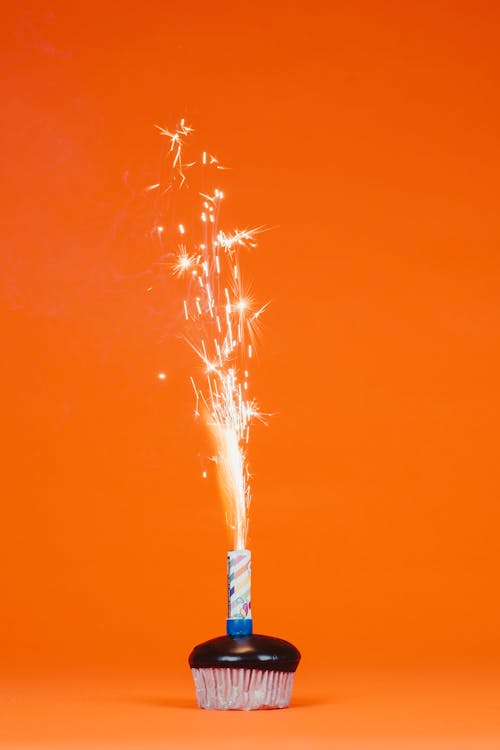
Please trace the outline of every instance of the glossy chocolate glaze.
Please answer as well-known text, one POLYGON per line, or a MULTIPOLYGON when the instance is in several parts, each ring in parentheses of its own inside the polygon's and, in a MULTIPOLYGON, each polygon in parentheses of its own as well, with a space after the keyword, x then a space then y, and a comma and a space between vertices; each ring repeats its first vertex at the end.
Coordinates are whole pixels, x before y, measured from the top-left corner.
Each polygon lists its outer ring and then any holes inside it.
POLYGON ((297 648, 285 640, 268 636, 254 634, 249 636, 233 638, 226 635, 209 640, 196 646, 191 653, 189 659, 190 668, 243 668, 289 672, 295 672, 299 663, 301 656, 297 648))

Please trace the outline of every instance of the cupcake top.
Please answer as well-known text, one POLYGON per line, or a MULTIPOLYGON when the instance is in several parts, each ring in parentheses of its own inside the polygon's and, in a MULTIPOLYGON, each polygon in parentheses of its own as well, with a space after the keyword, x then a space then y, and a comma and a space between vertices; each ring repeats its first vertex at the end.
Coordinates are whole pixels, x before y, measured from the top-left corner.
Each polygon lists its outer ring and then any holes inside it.
POLYGON ((299 663, 301 656, 297 648, 285 640, 269 636, 255 634, 249 636, 233 638, 227 635, 215 638, 196 646, 191 653, 189 659, 190 668, 240 668, 266 670, 285 672, 295 672, 299 663))

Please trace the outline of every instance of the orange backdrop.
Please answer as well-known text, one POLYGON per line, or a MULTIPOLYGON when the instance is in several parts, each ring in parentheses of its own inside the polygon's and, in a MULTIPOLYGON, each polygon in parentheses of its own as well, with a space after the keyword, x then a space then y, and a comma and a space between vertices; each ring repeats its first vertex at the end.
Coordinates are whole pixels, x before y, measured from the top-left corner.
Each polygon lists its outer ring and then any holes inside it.
POLYGON ((275 413, 268 428, 256 427, 250 453, 254 492, 249 543, 254 555, 253 599, 256 631, 285 636, 302 648, 305 665, 486 662, 500 659, 500 607, 495 583, 499 570, 499 210, 498 8, 490 2, 254 3, 31 4, 4 16, 4 99, 2 121, 2 375, 5 400, 0 547, 1 635, 4 669, 98 665, 184 670, 191 646, 224 630, 226 535, 214 481, 201 479, 203 436, 192 417, 191 356, 179 339, 179 287, 150 271, 159 253, 150 233, 154 215, 140 191, 157 177, 162 143, 152 125, 172 126, 183 114, 205 144, 233 169, 223 174, 226 225, 271 225, 244 267, 260 300, 271 300, 253 375, 254 393, 265 410, 275 413))

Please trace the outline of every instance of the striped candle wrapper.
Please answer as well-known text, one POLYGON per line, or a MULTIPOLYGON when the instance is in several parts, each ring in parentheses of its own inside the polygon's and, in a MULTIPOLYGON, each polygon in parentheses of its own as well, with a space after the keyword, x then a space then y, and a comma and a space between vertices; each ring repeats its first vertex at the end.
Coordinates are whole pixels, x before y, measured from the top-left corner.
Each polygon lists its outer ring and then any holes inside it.
POLYGON ((251 619, 251 552, 248 550, 232 550, 227 553, 228 600, 228 619, 232 620, 237 619, 251 619))

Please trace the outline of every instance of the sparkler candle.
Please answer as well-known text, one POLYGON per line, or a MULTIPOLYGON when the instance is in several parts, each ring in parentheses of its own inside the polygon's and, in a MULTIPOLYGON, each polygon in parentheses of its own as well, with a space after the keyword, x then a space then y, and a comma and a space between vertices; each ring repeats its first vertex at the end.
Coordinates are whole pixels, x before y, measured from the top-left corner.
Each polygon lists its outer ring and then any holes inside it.
POLYGON ((227 556, 228 602, 228 618, 226 624, 227 635, 236 636, 250 635, 252 631, 251 600, 250 592, 251 574, 251 553, 247 550, 229 551, 227 556))
MULTIPOLYGON (((280 708, 289 706, 294 673, 301 658, 298 650, 285 640, 252 634, 251 589, 251 552, 246 548, 250 494, 247 450, 252 423, 264 419, 254 399, 249 396, 249 374, 259 319, 267 305, 257 308, 243 283, 239 257, 242 249, 254 247, 258 229, 235 230, 229 234, 218 227, 223 193, 213 185, 210 191, 199 192, 199 222, 194 231, 183 223, 176 224, 172 268, 174 275, 186 279, 186 294, 182 304, 187 340, 201 364, 202 374, 190 378, 195 396, 195 414, 202 417, 208 428, 215 448, 214 460, 233 545, 227 556, 228 610, 225 635, 194 647, 189 659, 195 683, 198 705, 204 708, 231 709, 280 708)), ((180 192, 186 183, 186 171, 196 167, 204 171, 221 169, 216 157, 204 150, 198 160, 185 160, 186 139, 193 130, 182 120, 173 131, 159 127, 161 135, 167 138, 170 167, 167 184, 158 183, 148 188, 166 193, 180 192)), ((165 222, 155 228, 162 243, 168 240, 165 222)))

